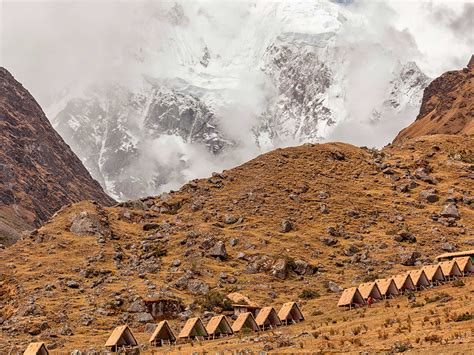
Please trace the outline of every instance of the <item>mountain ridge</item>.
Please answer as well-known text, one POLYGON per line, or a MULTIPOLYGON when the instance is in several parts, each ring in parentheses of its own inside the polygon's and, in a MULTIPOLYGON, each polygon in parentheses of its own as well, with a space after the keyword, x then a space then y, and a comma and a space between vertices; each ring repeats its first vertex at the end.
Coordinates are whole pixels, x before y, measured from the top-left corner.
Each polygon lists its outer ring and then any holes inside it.
POLYGON ((0 129, 1 133, 0 148, 0 189, 1 215, 0 226, 3 242, 9 244, 19 237, 19 231, 38 227, 47 220, 64 205, 86 199, 94 199, 107 205, 115 202, 104 193, 99 184, 93 179, 77 157, 53 128, 39 105, 25 88, 4 68, 0 68, 0 129))

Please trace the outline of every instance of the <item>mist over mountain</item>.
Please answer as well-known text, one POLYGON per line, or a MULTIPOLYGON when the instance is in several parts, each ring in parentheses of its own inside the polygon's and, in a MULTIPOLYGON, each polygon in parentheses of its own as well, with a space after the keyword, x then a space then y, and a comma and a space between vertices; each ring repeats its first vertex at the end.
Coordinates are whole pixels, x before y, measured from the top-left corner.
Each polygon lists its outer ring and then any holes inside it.
MULTIPOLYGON (((304 1, 202 2, 198 1, 109 3, 101 1, 93 4, 76 2, 33 5, 25 11, 21 5, 9 3, 5 8, 5 29, 11 29, 19 16, 33 20, 28 22, 38 40, 32 50, 19 42, 24 30, 8 31, 3 60, 19 69, 19 77, 32 82, 30 86, 43 105, 54 126, 108 193, 120 200, 159 193, 179 186, 190 179, 233 166, 276 147, 330 140, 339 140, 367 146, 384 146, 416 116, 424 89, 432 76, 460 57, 465 60, 469 39, 458 41, 456 56, 445 54, 442 62, 430 60, 440 55, 425 44, 426 35, 416 30, 418 26, 399 3, 304 1), (38 63, 17 58, 28 50, 36 54, 38 63), (53 31, 54 25, 64 30, 53 31)), ((452 29, 438 41, 450 41, 457 32, 456 19, 465 15, 467 6, 460 4, 443 18, 442 26, 452 29)), ((420 17, 427 18, 425 32, 431 33, 444 5, 440 3, 421 3, 420 17)))

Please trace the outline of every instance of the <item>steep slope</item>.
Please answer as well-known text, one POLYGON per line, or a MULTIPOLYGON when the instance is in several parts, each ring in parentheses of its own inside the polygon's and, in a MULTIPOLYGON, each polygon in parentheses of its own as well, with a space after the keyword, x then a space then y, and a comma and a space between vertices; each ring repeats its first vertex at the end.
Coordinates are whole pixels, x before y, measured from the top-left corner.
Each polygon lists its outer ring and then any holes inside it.
POLYGON ((18 232, 32 226, 38 227, 63 206, 69 203, 87 199, 92 199, 106 205, 114 201, 105 194, 101 187, 90 175, 77 157, 54 130, 40 107, 26 89, 4 68, 0 68, 0 232, 0 243, 10 243, 18 236, 18 232))
POLYGON ((277 147, 320 141, 329 135, 336 125, 350 118, 358 121, 368 120, 375 126, 390 120, 394 126, 404 127, 403 118, 414 116, 418 110, 423 90, 430 80, 415 63, 400 59, 396 50, 389 50, 384 42, 364 43, 363 48, 347 42, 348 32, 365 31, 364 20, 342 6, 326 1, 297 2, 293 1, 264 2, 236 6, 236 12, 228 16, 240 20, 234 27, 228 28, 220 11, 229 11, 208 3, 183 7, 178 4, 143 14, 137 27, 145 26, 145 33, 130 51, 135 54, 127 63, 130 68, 138 67, 131 83, 115 74, 113 83, 97 82, 85 87, 82 93, 59 98, 50 115, 54 126, 108 193, 121 200, 156 194, 181 185, 191 178, 204 176, 212 171, 193 168, 191 152, 199 151, 203 161, 200 166, 222 167, 221 161, 231 161, 235 166, 249 158, 249 154, 241 154, 241 150, 252 151, 251 157, 277 147), (366 54, 384 58, 382 67, 369 68, 365 61, 376 62, 366 54), (358 96, 371 96, 371 102, 363 105, 367 100, 358 96), (141 86, 142 76, 143 72, 147 74, 141 86), (171 154, 160 154, 164 149, 171 154), (375 77, 370 70, 378 72, 375 77))
POLYGON ((400 132, 394 140, 394 143, 400 143, 407 139, 424 135, 441 134, 466 134, 470 135, 474 134, 474 54, 467 67, 462 70, 456 71, 449 71, 431 82, 424 92, 420 111, 414 123, 400 132))
MULTIPOLYGON (((147 297, 184 304, 157 317, 168 317, 176 330, 191 314, 202 314, 203 296, 214 290, 223 294, 236 290, 261 303, 276 305, 288 300, 300 300, 308 321, 297 329, 308 332, 319 331, 343 342, 326 342, 322 336, 313 343, 327 350, 338 348, 348 351, 359 349, 357 343, 346 342, 330 329, 335 318, 346 334, 366 321, 356 312, 340 314, 337 310, 338 288, 352 286, 367 277, 387 276, 432 261, 434 256, 446 250, 461 250, 473 246, 474 208, 472 158, 473 137, 436 135, 409 140, 402 147, 392 146, 382 151, 360 148, 340 143, 309 145, 272 151, 240 166, 205 179, 191 181, 178 191, 152 198, 126 202, 108 209, 85 201, 66 208, 33 235, 20 241, 2 254, 0 293, 1 345, 6 349, 19 349, 33 339, 43 339, 63 351, 78 349, 101 349, 112 327, 124 323, 130 324, 144 344, 146 340, 145 324, 156 322, 144 302, 147 297), (321 298, 307 301, 300 297, 303 290, 320 293, 321 298)), ((389 340, 377 336, 375 324, 382 326, 389 308, 378 305, 366 313, 371 323, 362 337, 374 343, 371 348, 387 351, 395 340, 411 339, 412 345, 433 350, 441 344, 425 342, 415 345, 415 336, 426 336, 427 327, 422 327, 423 309, 414 310, 412 314, 417 324, 411 333, 394 333, 389 340)), ((256 337, 246 337, 228 345, 239 349, 262 350, 270 334, 256 337)), ((452 335, 459 331, 466 347, 473 340, 463 336, 466 324, 443 322, 437 325, 439 333, 452 335)), ((464 311, 468 304, 462 301, 462 291, 451 292, 455 299, 451 304, 456 312, 464 311)), ((408 305, 403 299, 395 301, 406 313, 408 305)), ((299 340, 284 344, 281 350, 299 340)))

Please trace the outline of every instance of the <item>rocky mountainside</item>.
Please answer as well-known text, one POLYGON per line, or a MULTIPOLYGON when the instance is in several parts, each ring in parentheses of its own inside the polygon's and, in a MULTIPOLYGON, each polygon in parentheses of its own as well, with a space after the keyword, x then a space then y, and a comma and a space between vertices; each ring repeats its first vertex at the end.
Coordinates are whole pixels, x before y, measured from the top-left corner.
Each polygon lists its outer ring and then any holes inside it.
MULTIPOLYGON (((41 339, 64 351, 76 349, 100 349, 113 326, 128 322, 144 344, 146 340, 146 325, 166 316, 177 329, 191 314, 203 314, 209 293, 241 292, 259 303, 277 304, 290 300, 300 300, 307 317, 306 332, 311 323, 324 323, 328 313, 340 318, 336 305, 341 287, 353 286, 366 278, 385 276, 431 262, 438 253, 472 248, 474 224, 473 165, 464 152, 473 147, 473 137, 436 135, 413 139, 400 146, 392 146, 381 151, 339 143, 308 145, 272 151, 240 166, 205 179, 190 181, 177 192, 122 203, 110 208, 84 201, 66 208, 33 235, 25 238, 2 253, 0 295, 1 343, 4 349, 17 349, 32 340, 41 339), (163 313, 152 315, 145 300, 162 301, 163 313), (303 290, 322 297, 309 301, 301 295, 303 290), (170 310, 163 305, 174 304, 170 310)), ((260 350, 265 343, 256 341, 240 345, 260 350)), ((356 312, 349 316, 362 322, 356 312)), ((376 339, 376 334, 366 336, 376 339)))
MULTIPOLYGON (((277 305, 290 300, 298 300, 307 320, 300 325, 273 332, 176 347, 176 351, 188 352, 230 349, 258 351, 275 347, 290 351, 313 349, 352 352, 367 347, 381 353, 410 346, 428 352, 445 352, 448 346, 465 353, 472 349, 472 335, 469 331, 473 281, 468 278, 456 288, 450 284, 417 294, 418 299, 410 304, 404 296, 360 311, 340 312, 336 305, 342 288, 356 285, 362 281, 388 276, 432 262, 437 254, 471 248, 474 244, 473 135, 437 135, 412 138, 380 150, 355 147, 344 143, 310 144, 271 151, 235 168, 212 174, 209 178, 189 181, 179 191, 120 203, 112 207, 85 201, 64 208, 43 226, 2 252, 0 268, 0 348, 19 352, 29 341, 42 340, 60 352, 100 350, 114 325, 128 323, 142 344, 146 344, 152 324, 163 318, 170 319, 173 329, 177 331, 191 315, 202 315, 205 321, 225 308, 224 295, 236 291, 261 304, 277 305)), ((472 96, 466 96, 466 105, 472 104, 472 96)))
POLYGON ((108 205, 114 202, 92 178, 79 159, 53 128, 39 105, 26 89, 4 68, 0 68, 0 243, 10 243, 19 237, 19 231, 34 227, 38 227, 63 206, 73 202, 89 199, 95 200, 102 204, 108 205))
POLYGON ((383 56, 386 67, 372 69, 386 73, 386 80, 377 84, 378 93, 369 107, 359 108, 361 100, 351 88, 362 87, 367 80, 366 63, 359 63, 364 55, 343 41, 349 29, 360 20, 337 4, 325 1, 311 2, 263 2, 232 15, 241 21, 238 32, 228 34, 217 29, 220 19, 213 13, 216 9, 199 8, 195 14, 176 5, 150 19, 143 17, 148 32, 158 25, 161 40, 138 44, 133 57, 139 64, 152 62, 152 70, 138 86, 141 74, 136 74, 133 85, 126 82, 96 83, 85 88, 82 93, 59 97, 51 116, 54 126, 81 159, 93 176, 109 194, 120 200, 155 194, 181 185, 191 178, 208 174, 214 166, 232 166, 258 154, 277 147, 319 141, 326 137, 336 125, 349 118, 368 120, 376 126, 385 119, 397 122, 416 113, 429 78, 412 62, 401 62, 394 51, 390 51, 377 42, 366 50, 383 56), (197 168, 191 164, 199 157, 202 161, 197 168), (158 69, 154 63, 162 63, 164 69, 158 69))
POLYGON ((455 71, 449 71, 431 82, 424 93, 420 112, 413 124, 401 131, 395 139, 393 143, 401 143, 409 138, 434 134, 463 134, 474 135, 474 54, 467 67, 461 70, 455 71))

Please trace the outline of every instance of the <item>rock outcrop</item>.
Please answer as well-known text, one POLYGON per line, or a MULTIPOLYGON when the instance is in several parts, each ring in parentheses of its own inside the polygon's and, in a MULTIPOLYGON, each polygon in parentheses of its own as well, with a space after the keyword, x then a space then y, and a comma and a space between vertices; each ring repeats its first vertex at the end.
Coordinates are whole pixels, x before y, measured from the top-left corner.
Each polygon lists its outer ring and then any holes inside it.
POLYGON ((410 138, 426 135, 439 134, 466 134, 470 135, 474 134, 474 54, 465 69, 454 71, 450 71, 445 73, 440 77, 432 81, 424 91, 421 108, 419 113, 414 123, 400 132, 395 139, 393 143, 400 143, 410 138))

